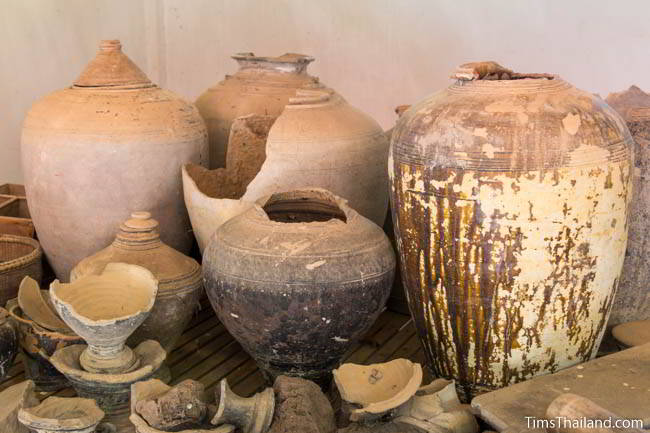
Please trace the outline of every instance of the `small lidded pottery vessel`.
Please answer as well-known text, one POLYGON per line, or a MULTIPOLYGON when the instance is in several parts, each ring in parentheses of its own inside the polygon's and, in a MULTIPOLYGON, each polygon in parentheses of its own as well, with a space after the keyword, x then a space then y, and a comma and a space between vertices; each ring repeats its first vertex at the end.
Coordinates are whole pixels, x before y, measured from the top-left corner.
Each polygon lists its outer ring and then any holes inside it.
POLYGON ((255 360, 269 380, 281 374, 305 378, 326 384, 343 355, 371 326, 384 308, 394 277, 395 257, 389 240, 380 228, 348 206, 346 201, 325 190, 314 188, 275 194, 259 200, 251 209, 225 223, 214 234, 203 257, 203 277, 208 297, 221 322, 255 360))
POLYGON ((150 271, 158 281, 158 290, 154 306, 146 320, 141 324, 126 342, 133 347, 148 339, 157 340, 168 353, 172 351, 178 339, 191 319, 198 304, 202 292, 201 269, 198 263, 162 242, 158 232, 159 222, 152 218, 150 212, 134 212, 129 219, 121 224, 116 237, 110 246, 84 259, 72 270, 70 278, 73 282, 82 277, 92 274, 97 275, 102 273, 108 263, 118 262, 141 266, 150 271))
POLYGON ((306 73, 307 66, 315 59, 306 55, 289 53, 275 57, 267 57, 257 56, 252 53, 240 53, 231 57, 239 63, 239 70, 232 76, 226 75, 225 79, 207 90, 197 99, 196 105, 207 126, 208 132, 210 161, 209 168, 213 169, 225 166, 231 126, 236 118, 254 114, 278 117, 291 97, 295 96, 296 90, 302 87, 318 86, 318 79, 306 73))

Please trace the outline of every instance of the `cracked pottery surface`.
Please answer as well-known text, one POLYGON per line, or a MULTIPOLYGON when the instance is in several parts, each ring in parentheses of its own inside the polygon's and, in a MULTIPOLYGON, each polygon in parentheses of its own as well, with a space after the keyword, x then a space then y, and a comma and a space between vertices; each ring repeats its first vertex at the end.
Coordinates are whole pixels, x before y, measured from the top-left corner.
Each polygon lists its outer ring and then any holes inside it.
POLYGON ((392 207, 404 283, 417 331, 434 376, 455 379, 462 399, 589 360, 596 355, 614 299, 625 252, 633 167, 633 140, 622 118, 599 98, 575 88, 555 75, 514 73, 498 66, 486 68, 481 79, 458 79, 456 83, 414 105, 402 115, 393 131, 389 164, 392 207))
POLYGON ((261 199, 249 210, 221 226, 214 235, 203 257, 203 275, 206 292, 221 322, 255 360, 269 379, 284 374, 319 381, 330 381, 330 371, 336 367, 347 349, 366 333, 384 307, 394 276, 395 258, 389 240, 380 228, 356 212, 342 199, 323 189, 307 189, 277 194, 261 199))
POLYGON ((366 114, 348 104, 342 96, 327 88, 300 89, 290 99, 277 119, 266 116, 241 117, 233 121, 230 132, 229 151, 226 157, 226 168, 209 171, 186 165, 183 170, 184 197, 200 249, 204 251, 211 235, 227 220, 251 208, 256 200, 273 193, 313 187, 326 189, 348 201, 350 206, 365 217, 380 225, 384 222, 388 205, 386 162, 388 151, 388 140, 378 124, 366 114), (245 176, 229 171, 238 165, 251 165, 245 176), (233 176, 240 180, 231 185, 233 176))
POLYGON ((308 55, 289 53, 279 56, 257 56, 252 53, 239 53, 231 56, 239 65, 238 71, 232 75, 226 75, 225 79, 205 91, 196 101, 196 105, 206 124, 208 130, 210 159, 209 168, 214 169, 226 166, 232 124, 238 117, 252 115, 270 116, 272 122, 280 115, 290 98, 295 96, 296 89, 306 87, 322 87, 317 78, 307 74, 307 66, 315 59, 308 55))
POLYGON ((205 125, 195 106, 171 92, 158 87, 122 52, 120 41, 102 41, 97 55, 88 65, 73 85, 50 94, 33 104, 24 121, 21 142, 22 166, 29 209, 43 249, 59 280, 67 282, 70 271, 78 262, 109 244, 115 236, 116 228, 135 210, 151 211, 161 223, 163 241, 182 252, 188 252, 192 242, 189 220, 183 201, 180 168, 186 163, 207 164, 208 151, 205 125))

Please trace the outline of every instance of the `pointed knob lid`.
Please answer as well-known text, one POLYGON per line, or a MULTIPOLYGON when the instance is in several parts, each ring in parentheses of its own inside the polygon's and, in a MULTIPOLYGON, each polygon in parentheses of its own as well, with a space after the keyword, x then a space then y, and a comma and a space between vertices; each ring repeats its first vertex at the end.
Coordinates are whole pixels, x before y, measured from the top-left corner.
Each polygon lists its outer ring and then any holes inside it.
POLYGON ((119 40, 104 40, 100 42, 98 53, 95 58, 89 63, 81 74, 73 84, 78 87, 104 87, 119 86, 150 87, 154 85, 140 68, 127 56, 121 51, 121 44, 119 40))
POLYGON ((139 245, 160 242, 158 228, 159 224, 157 220, 153 219, 150 212, 141 211, 132 213, 130 218, 125 221, 120 225, 120 229, 116 237, 116 242, 123 245, 139 245))

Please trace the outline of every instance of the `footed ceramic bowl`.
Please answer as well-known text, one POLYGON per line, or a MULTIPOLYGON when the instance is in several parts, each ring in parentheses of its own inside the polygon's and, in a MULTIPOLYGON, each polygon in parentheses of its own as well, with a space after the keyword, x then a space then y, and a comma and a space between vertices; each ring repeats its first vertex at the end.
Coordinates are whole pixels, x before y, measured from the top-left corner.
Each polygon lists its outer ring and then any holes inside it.
POLYGON ((152 273, 143 267, 121 263, 109 263, 101 274, 84 276, 68 284, 61 283, 57 280, 53 282, 50 288, 51 299, 57 311, 65 323, 74 331, 85 340, 89 347, 81 354, 80 364, 86 371, 100 373, 118 373, 130 371, 138 367, 138 361, 131 349, 125 346, 125 341, 148 316, 154 304, 158 288, 158 282, 152 273))

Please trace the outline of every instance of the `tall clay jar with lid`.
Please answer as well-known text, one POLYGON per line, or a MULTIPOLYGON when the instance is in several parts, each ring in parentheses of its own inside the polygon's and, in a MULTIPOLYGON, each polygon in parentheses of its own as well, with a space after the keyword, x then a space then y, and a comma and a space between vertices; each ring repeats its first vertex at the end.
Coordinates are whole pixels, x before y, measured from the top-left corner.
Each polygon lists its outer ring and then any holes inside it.
POLYGON ((201 267, 195 260, 181 253, 162 242, 158 231, 159 223, 147 212, 136 212, 120 225, 118 233, 113 242, 108 247, 81 261, 72 271, 70 277, 72 281, 89 274, 101 274, 108 263, 116 262, 142 266, 150 271, 158 281, 158 290, 154 307, 146 320, 131 336, 127 342, 131 348, 146 340, 152 339, 158 341, 168 354, 172 351, 178 339, 190 321, 202 295, 201 267))
POLYGON ((253 114, 277 118, 298 88, 319 86, 318 79, 306 73, 307 66, 315 59, 306 55, 289 53, 275 57, 256 56, 252 53, 240 53, 231 57, 239 63, 239 70, 233 75, 227 75, 224 80, 207 90, 197 99, 196 104, 208 127, 210 160, 209 166, 211 169, 225 167, 227 147, 232 123, 236 118, 253 114))
POLYGON ((58 278, 62 281, 68 281, 70 271, 79 261, 109 244, 114 237, 116 228, 129 216, 132 208, 153 212, 161 223, 161 239, 172 247, 184 252, 188 252, 193 240, 182 195, 181 166, 186 163, 207 164, 207 132, 203 121, 196 108, 173 93, 158 87, 123 53, 119 41, 102 41, 98 53, 71 86, 48 95, 33 105, 25 118, 22 135, 22 164, 29 208, 41 245, 58 278))
POLYGON ((474 395, 589 360, 596 355, 614 299, 625 253, 633 165, 632 138, 622 119, 599 98, 578 89, 558 77, 544 74, 516 74, 492 62, 463 65, 455 74, 456 83, 412 106, 400 119, 393 133, 389 163, 392 192, 392 207, 403 278, 412 315, 430 367, 436 376, 454 378, 464 400, 470 400, 474 395))

